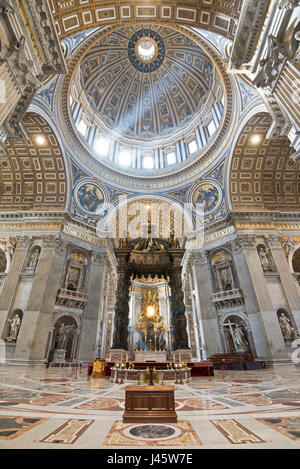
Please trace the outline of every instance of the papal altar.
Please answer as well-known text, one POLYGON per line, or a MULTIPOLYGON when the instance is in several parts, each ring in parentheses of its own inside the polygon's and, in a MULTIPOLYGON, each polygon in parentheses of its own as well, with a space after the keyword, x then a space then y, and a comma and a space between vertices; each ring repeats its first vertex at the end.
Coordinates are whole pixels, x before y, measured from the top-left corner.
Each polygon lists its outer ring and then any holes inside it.
POLYGON ((132 364, 128 367, 122 364, 118 364, 111 369, 111 376, 110 381, 117 384, 130 383, 139 385, 146 384, 157 384, 161 385, 173 383, 176 384, 185 384, 191 382, 191 369, 185 364, 180 364, 176 365, 170 364, 161 364, 149 363, 147 367, 141 364, 136 366, 132 364))

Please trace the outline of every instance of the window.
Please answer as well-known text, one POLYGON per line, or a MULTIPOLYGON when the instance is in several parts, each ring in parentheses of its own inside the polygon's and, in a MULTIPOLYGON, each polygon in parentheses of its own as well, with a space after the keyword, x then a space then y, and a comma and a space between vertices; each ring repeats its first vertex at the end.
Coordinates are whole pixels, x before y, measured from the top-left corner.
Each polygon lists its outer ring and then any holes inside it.
POLYGON ((132 157, 131 152, 128 150, 121 150, 119 154, 119 156, 118 160, 120 165, 125 166, 129 166, 131 165, 132 157))
POLYGON ((211 136, 215 133, 216 129, 216 126, 213 120, 210 120, 212 121, 208 124, 207 128, 210 136, 211 136))
POLYGON ((195 140, 194 140, 188 144, 188 146, 190 154, 191 154, 195 153, 198 149, 198 148, 197 144, 195 140))
POLYGON ((143 159, 143 168, 146 169, 153 169, 154 167, 154 161, 153 157, 149 156, 145 156, 143 159))
POLYGON ((79 124, 77 126, 78 129, 81 134, 85 137, 87 132, 87 128, 88 128, 86 124, 82 119, 79 124))
POLYGON ((167 163, 168 165, 172 165, 176 163, 176 156, 175 152, 171 152, 166 155, 167 163))
POLYGON ((109 141, 105 137, 101 136, 95 140, 94 146, 94 150, 101 156, 107 156, 109 151, 109 145, 110 145, 109 141))

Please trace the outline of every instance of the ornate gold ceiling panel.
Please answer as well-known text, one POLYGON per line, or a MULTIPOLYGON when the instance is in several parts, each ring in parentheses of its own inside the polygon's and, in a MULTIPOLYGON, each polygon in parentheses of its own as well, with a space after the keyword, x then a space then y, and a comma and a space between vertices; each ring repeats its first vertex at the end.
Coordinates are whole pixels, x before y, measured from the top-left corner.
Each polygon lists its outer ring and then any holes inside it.
POLYGON ((230 174, 230 193, 233 210, 239 210, 256 211, 265 210, 296 211, 300 210, 300 164, 293 161, 290 157, 294 151, 290 146, 289 139, 266 139, 266 134, 272 122, 271 115, 261 112, 249 120, 240 135, 232 158, 230 174))
POLYGON ((0 150, 1 166, 0 179, 0 210, 56 210, 65 208, 67 193, 67 184, 65 166, 62 153, 56 137, 47 122, 39 115, 32 113, 27 113, 23 119, 22 123, 29 138, 28 140, 18 140, 8 139, 3 150, 0 150))
POLYGON ((117 1, 83 0, 56 1, 50 0, 50 4, 56 25, 58 35, 61 40, 74 34, 87 30, 103 26, 147 21, 191 26, 215 32, 229 38, 233 39, 241 6, 241 0, 187 0, 183 1, 169 0, 151 0, 146 2, 121 0, 117 1))

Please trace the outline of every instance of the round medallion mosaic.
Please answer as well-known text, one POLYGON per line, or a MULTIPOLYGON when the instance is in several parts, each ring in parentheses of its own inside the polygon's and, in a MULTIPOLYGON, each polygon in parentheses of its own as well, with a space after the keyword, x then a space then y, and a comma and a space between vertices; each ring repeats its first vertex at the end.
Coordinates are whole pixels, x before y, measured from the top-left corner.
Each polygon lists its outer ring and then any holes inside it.
POLYGON ((160 35, 155 31, 151 29, 139 29, 130 39, 128 45, 128 56, 131 63, 139 72, 148 73, 158 70, 165 58, 165 45, 160 35))
POLYGON ((97 216, 104 211, 106 205, 104 192, 101 187, 97 184, 91 181, 83 181, 78 184, 75 188, 74 193, 74 199, 77 206, 80 210, 93 216, 97 216))
POLYGON ((201 213, 203 209, 205 214, 206 215, 212 212, 217 210, 220 206, 222 202, 223 198, 222 189, 216 183, 210 182, 202 182, 197 186, 192 195, 192 202, 194 209, 197 213, 201 213))
POLYGON ((156 424, 148 424, 144 425, 132 426, 126 429, 127 436, 132 437, 136 439, 143 440, 155 440, 168 439, 176 437, 180 434, 180 430, 173 426, 162 425, 156 424))

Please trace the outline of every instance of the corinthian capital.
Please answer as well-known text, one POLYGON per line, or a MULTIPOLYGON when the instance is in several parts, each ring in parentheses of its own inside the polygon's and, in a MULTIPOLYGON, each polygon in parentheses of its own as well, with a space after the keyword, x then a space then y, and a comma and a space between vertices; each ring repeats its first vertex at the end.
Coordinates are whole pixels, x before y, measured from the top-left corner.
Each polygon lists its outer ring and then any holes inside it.
POLYGON ((243 247, 240 237, 238 237, 233 240, 227 243, 228 247, 231 249, 232 253, 238 253, 242 251, 243 247))
POLYGON ((26 236, 21 236, 17 238, 17 248, 19 249, 23 249, 23 250, 28 248, 31 242, 31 241, 30 237, 26 236))
POLYGON ((93 264, 104 266, 106 262, 107 255, 102 253, 97 253, 99 252, 92 251, 91 254, 91 260, 93 264))
POLYGON ((62 256, 65 255, 70 245, 69 243, 59 239, 57 239, 55 243, 56 252, 60 255, 62 256))
POLYGON ((56 247, 57 243, 59 240, 56 236, 50 235, 46 236, 43 236, 42 241, 42 248, 50 249, 56 247))
POLYGON ((241 245, 241 247, 245 250, 255 249, 256 247, 256 235, 254 234, 239 234, 239 238, 241 245))
POLYGON ((194 254, 193 256, 194 264, 199 266, 204 265, 208 263, 208 252, 206 251, 201 251, 199 252, 194 254))
POLYGON ((279 234, 269 234, 271 235, 266 235, 265 238, 267 242, 269 247, 272 249, 282 249, 281 242, 281 235, 279 234))

